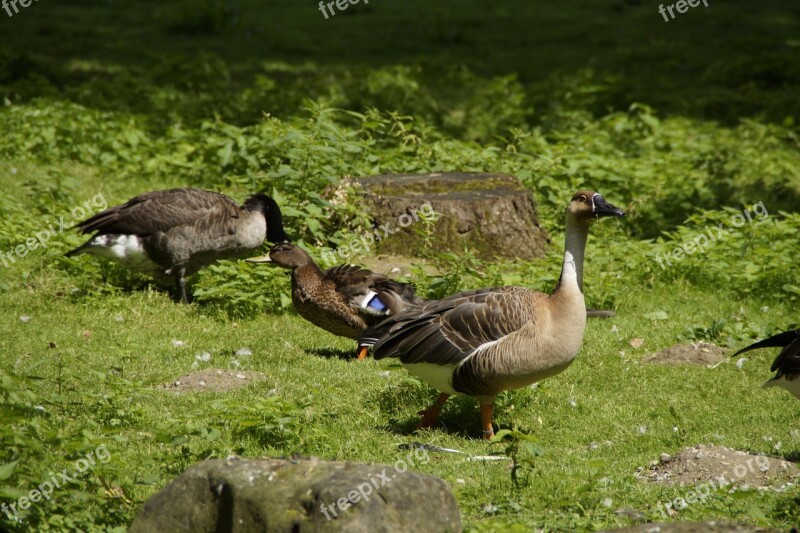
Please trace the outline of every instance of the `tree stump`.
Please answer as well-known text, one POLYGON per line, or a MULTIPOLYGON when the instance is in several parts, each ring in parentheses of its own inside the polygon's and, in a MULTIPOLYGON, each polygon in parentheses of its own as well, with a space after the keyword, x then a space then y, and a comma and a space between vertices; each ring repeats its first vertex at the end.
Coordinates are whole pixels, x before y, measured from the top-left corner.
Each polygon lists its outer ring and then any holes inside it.
POLYGON ((366 195, 365 208, 374 221, 377 251, 384 253, 415 256, 427 246, 437 251, 463 252, 465 247, 482 259, 531 259, 543 256, 551 240, 539 223, 532 194, 513 176, 495 173, 435 173, 431 174, 390 174, 355 179, 366 195))

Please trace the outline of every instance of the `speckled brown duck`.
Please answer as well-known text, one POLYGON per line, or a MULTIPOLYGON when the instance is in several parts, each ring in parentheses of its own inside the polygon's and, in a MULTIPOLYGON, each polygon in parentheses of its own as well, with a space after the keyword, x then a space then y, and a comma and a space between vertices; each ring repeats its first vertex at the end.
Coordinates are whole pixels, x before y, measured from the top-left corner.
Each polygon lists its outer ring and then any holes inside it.
MULTIPOLYGON (((403 311, 409 304, 416 305, 425 301, 415 294, 415 289, 411 284, 399 282, 382 275, 354 265, 341 265, 323 271, 303 249, 294 244, 282 243, 272 247, 267 255, 246 259, 250 263, 270 263, 291 270, 292 301, 299 314, 308 321, 333 334, 355 340, 367 327, 375 325, 389 316, 403 311)), ((358 359, 364 359, 362 353, 358 359)))

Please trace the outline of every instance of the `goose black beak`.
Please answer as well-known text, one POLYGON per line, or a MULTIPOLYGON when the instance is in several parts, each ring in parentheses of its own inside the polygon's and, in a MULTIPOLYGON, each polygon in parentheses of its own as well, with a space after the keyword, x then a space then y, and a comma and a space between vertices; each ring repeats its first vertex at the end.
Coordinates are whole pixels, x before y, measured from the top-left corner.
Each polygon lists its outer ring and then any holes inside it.
POLYGON ((606 201, 601 195, 597 194, 592 199, 594 207, 594 214, 597 218, 613 216, 620 217, 624 217, 625 215, 624 211, 606 201))
POLYGON ((267 255, 269 254, 261 256, 248 258, 244 261, 251 263, 271 263, 272 261, 269 255, 267 255))

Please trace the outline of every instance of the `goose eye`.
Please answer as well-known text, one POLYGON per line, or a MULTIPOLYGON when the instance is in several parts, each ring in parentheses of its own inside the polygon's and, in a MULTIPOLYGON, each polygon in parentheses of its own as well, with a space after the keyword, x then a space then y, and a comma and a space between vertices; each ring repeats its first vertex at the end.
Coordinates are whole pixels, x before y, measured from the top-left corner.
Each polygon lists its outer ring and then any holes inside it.
POLYGON ((579 199, 580 201, 580 202, 584 203, 588 200, 587 199, 585 195, 581 195, 579 199))

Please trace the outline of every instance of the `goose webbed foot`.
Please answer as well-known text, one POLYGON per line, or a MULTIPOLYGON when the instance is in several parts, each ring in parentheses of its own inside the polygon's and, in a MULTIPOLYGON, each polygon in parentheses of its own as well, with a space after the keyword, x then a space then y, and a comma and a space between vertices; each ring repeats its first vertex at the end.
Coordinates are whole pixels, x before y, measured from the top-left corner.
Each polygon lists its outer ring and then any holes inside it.
POLYGON ((417 428, 420 429, 432 427, 437 421, 443 407, 450 395, 442 392, 434 403, 424 410, 417 413, 423 417, 418 424, 417 428))

